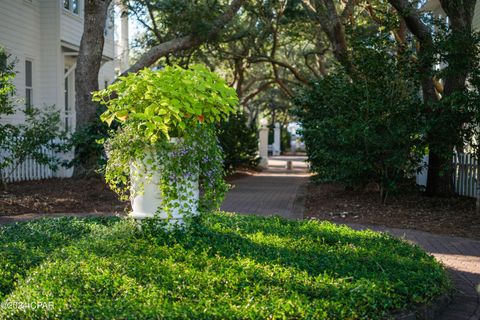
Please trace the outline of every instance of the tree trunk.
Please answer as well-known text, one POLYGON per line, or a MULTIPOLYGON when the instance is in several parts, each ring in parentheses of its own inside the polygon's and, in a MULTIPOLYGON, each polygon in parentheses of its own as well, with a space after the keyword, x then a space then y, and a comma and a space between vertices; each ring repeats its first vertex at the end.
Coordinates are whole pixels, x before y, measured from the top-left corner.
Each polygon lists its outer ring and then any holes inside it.
MULTIPOLYGON (((84 14, 84 30, 81 41, 75 74, 76 106, 76 130, 78 131, 84 128, 95 119, 97 106, 91 101, 91 92, 98 90, 98 77, 102 56, 104 44, 104 34, 109 5, 113 0, 85 0, 84 14)), ((230 6, 226 8, 223 14, 218 17, 209 31, 202 35, 189 35, 162 43, 152 48, 142 55, 136 63, 127 70, 121 74, 126 75, 130 72, 137 72, 143 68, 151 66, 160 58, 172 53, 193 48, 217 36, 227 23, 233 19, 245 0, 232 0, 230 6)), ((75 165, 74 172, 74 176, 80 176, 87 175, 93 172, 96 167, 97 159, 83 159, 84 163, 75 165)))
MULTIPOLYGON (((469 72, 470 66, 468 53, 469 53, 468 45, 473 45, 471 38, 473 16, 476 0, 440 0, 443 9, 446 13, 450 20, 449 24, 455 45, 449 45, 450 51, 447 55, 447 70, 444 82, 445 84, 443 93, 443 97, 448 97, 457 92, 461 92, 467 90, 466 82, 469 72)), ((447 109, 441 110, 442 114, 436 114, 435 117, 449 117, 449 122, 448 133, 452 138, 440 142, 438 137, 445 137, 445 121, 439 121, 439 125, 433 128, 428 137, 430 150, 426 194, 431 196, 436 195, 450 196, 454 194, 454 185, 452 181, 452 156, 454 148, 462 146, 462 138, 461 134, 463 123, 460 116, 453 114, 457 111, 447 109)))
MULTIPOLYGON (((75 106, 76 114, 76 131, 81 131, 90 123, 95 119, 97 106, 91 99, 91 93, 98 90, 98 76, 101 65, 104 43, 104 34, 109 5, 112 0, 86 0, 84 8, 84 29, 80 45, 79 53, 77 59, 77 65, 75 71, 75 96, 76 102, 75 106)), ((96 163, 96 159, 89 159, 89 163, 76 165, 74 169, 74 176, 80 176, 90 174, 96 163)))
POLYGON ((302 4, 309 14, 310 14, 317 20, 328 39, 331 45, 333 54, 336 59, 346 70, 350 75, 354 72, 352 63, 348 53, 348 46, 346 38, 344 25, 345 21, 352 13, 353 9, 356 5, 356 1, 350 0, 346 3, 345 7, 341 13, 337 13, 337 6, 333 0, 302 0, 302 4))
MULTIPOLYGON (((418 10, 409 0, 388 0, 391 5, 402 15, 408 28, 420 42, 420 50, 419 54, 421 61, 419 69, 419 73, 423 75, 422 84, 423 95, 426 113, 433 125, 426 137, 430 150, 426 194, 431 196, 436 195, 452 195, 454 190, 451 178, 452 166, 452 153, 457 142, 461 140, 460 134, 462 123, 450 123, 451 111, 432 107, 438 100, 432 80, 432 71, 434 62, 433 51, 433 41, 430 30, 422 21, 418 10), (451 139, 443 139, 449 135, 451 139), (444 126, 448 123, 448 127, 444 126)), ((471 34, 471 25, 476 0, 440 0, 442 7, 449 17, 452 31, 462 37, 466 34, 471 34)), ((455 46, 455 52, 449 52, 450 61, 446 61, 452 70, 445 79, 444 97, 449 96, 455 92, 466 89, 467 68, 457 67, 458 62, 464 63, 463 46, 455 46)))

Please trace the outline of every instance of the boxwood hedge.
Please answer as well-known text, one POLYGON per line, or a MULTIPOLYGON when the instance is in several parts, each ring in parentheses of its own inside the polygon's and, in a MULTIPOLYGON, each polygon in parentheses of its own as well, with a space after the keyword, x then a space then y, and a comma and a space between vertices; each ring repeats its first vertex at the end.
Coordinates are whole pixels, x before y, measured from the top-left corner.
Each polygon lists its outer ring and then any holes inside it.
POLYGON ((0 319, 146 319, 183 318, 187 319, 239 318, 386 319, 394 312, 427 302, 450 289, 450 284, 442 266, 419 248, 385 234, 368 231, 359 231, 325 222, 311 221, 294 222, 275 217, 265 218, 224 213, 203 215, 189 232, 167 234, 146 225, 141 233, 130 220, 115 218, 70 218, 46 219, 3 226, 0 231, 0 319))

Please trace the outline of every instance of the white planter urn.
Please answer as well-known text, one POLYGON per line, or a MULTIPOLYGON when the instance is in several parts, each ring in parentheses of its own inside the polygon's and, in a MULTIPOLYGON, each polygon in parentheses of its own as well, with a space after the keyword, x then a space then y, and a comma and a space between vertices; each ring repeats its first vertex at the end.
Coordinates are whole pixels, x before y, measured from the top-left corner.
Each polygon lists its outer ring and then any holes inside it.
POLYGON ((162 165, 155 161, 156 155, 152 152, 146 151, 143 159, 136 161, 130 165, 131 191, 131 198, 132 212, 128 215, 138 221, 148 218, 158 218, 168 220, 168 226, 184 226, 184 219, 186 214, 193 216, 198 215, 199 186, 198 179, 198 175, 194 175, 177 177, 173 177, 178 185, 178 199, 174 199, 169 202, 171 208, 168 213, 164 209, 164 201, 161 190, 161 175, 162 165), (156 165, 148 164, 153 161, 156 165))

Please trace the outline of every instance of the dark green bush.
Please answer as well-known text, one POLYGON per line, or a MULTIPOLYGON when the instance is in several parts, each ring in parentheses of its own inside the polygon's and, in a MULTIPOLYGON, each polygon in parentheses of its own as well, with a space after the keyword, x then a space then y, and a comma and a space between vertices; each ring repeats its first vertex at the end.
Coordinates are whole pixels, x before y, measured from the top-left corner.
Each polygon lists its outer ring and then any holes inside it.
POLYGON ((358 45, 353 56, 355 64, 355 74, 351 76, 340 70, 314 84, 312 88, 306 91, 297 101, 301 107, 297 112, 303 127, 303 134, 311 167, 321 181, 338 181, 351 186, 367 184, 373 182, 379 184, 384 201, 388 191, 395 190, 399 182, 414 175, 424 153, 423 131, 426 127, 422 112, 423 108, 419 94, 419 85, 412 74, 413 66, 382 49, 383 43, 377 44, 371 41, 370 46, 358 45))
POLYGON ((129 220, 109 219, 80 219, 74 218, 48 219, 0 227, 0 319, 164 319, 217 319, 285 318, 308 319, 384 319, 392 312, 420 303, 428 303, 437 295, 449 290, 449 282, 441 265, 419 248, 387 235, 368 231, 361 232, 324 222, 309 221, 297 222, 275 218, 265 218, 227 214, 210 214, 202 216, 190 232, 166 234, 146 227, 142 234, 129 220), (44 303, 42 307, 32 308, 27 306, 31 302, 44 303), (20 308, 20 303, 26 303, 27 308, 20 308))
POLYGON ((233 172, 236 168, 243 167, 254 167, 258 166, 260 160, 258 156, 258 140, 256 128, 248 128, 246 115, 242 113, 238 113, 234 115, 231 115, 227 121, 222 121, 218 128, 218 137, 225 156, 224 163, 224 167, 227 172, 233 172))
POLYGON ((71 167, 75 167, 77 172, 81 175, 94 175, 105 168, 106 163, 106 156, 103 141, 107 139, 109 135, 109 131, 118 129, 118 122, 113 122, 110 128, 105 122, 100 121, 100 115, 107 109, 103 106, 99 104, 94 118, 95 119, 82 128, 77 130, 73 133, 69 142, 70 148, 75 148, 75 157, 68 165, 71 167))
POLYGON ((291 135, 287 128, 282 127, 281 132, 281 148, 282 152, 284 152, 290 150, 291 146, 291 135))
POLYGON ((49 166, 51 170, 56 170, 60 164, 60 160, 55 153, 56 151, 65 150, 63 141, 64 135, 60 127, 60 112, 53 106, 38 109, 30 105, 19 108, 15 100, 16 89, 14 85, 15 71, 15 66, 16 60, 11 61, 11 56, 7 54, 4 49, 0 46, 0 184, 5 190, 7 187, 6 182, 20 165, 30 158, 40 164, 49 166), (16 113, 23 114, 25 118, 24 122, 19 124, 10 124, 9 121, 2 121, 3 119, 16 113))

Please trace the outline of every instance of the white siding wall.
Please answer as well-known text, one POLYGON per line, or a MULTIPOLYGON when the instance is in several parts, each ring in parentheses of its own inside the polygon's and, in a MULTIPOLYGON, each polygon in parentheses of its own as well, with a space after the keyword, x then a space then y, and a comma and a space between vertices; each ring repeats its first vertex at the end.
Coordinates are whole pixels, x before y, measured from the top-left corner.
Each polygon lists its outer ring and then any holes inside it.
POLYGON ((113 61, 109 61, 102 65, 100 69, 99 76, 99 89, 104 89, 105 87, 105 81, 107 81, 109 85, 110 84, 112 83, 115 77, 114 76, 114 63, 113 61))
MULTIPOLYGON (((17 59, 16 68, 17 75, 14 80, 17 91, 17 99, 25 100, 25 59, 29 59, 33 61, 33 101, 34 105, 38 105, 42 98, 40 87, 41 80, 39 76, 39 71, 42 64, 40 54, 40 47, 41 43, 39 34, 40 24, 39 0, 32 0, 31 3, 25 0, 0 0, 0 46, 6 48, 8 53, 12 54, 12 58, 17 59)), ((23 121, 23 114, 20 112, 4 120, 13 123, 17 123, 23 121)), ((24 102, 20 100, 18 107, 23 108, 24 102)))
POLYGON ((40 27, 41 49, 42 61, 41 76, 42 80, 40 84, 41 94, 41 102, 47 105, 55 105, 60 111, 63 106, 62 100, 59 100, 63 92, 62 83, 60 78, 63 71, 62 64, 63 64, 60 45, 59 36, 60 29, 59 26, 59 16, 60 4, 58 0, 41 0, 40 14, 41 18, 40 27))
POLYGON ((109 34, 107 36, 105 40, 104 47, 104 56, 108 57, 112 59, 115 57, 114 50, 113 29, 112 32, 109 34), (111 33, 111 37, 110 35, 111 33))
POLYGON ((475 11, 473 21, 473 27, 476 31, 480 31, 480 1, 477 1, 475 8, 475 11))
POLYGON ((67 10, 62 7, 61 9, 60 22, 60 34, 61 40, 65 41, 70 44, 77 46, 79 47, 83 31, 83 9, 81 6, 80 14, 78 15, 71 12, 67 10))
MULTIPOLYGON (((71 57, 64 57, 62 50, 61 40, 78 47, 83 33, 83 1, 80 1, 80 14, 76 15, 63 9, 62 0, 0 0, 0 46, 5 47, 12 57, 18 60, 16 66, 17 75, 14 80, 17 91, 17 98, 23 100, 18 103, 19 108, 24 108, 25 86, 25 59, 33 60, 33 105, 40 108, 47 105, 55 105, 62 113, 62 120, 65 106, 64 89, 64 71, 66 63, 74 64, 71 57)), ((99 77, 99 85, 102 89, 106 80, 110 83, 114 80, 114 69, 113 62, 106 62, 101 67, 99 77)), ((114 58, 114 35, 112 22, 109 21, 104 51, 104 55, 112 59, 114 58)), ((15 115, 1 120, 13 123, 19 123, 24 121, 23 113, 19 112, 15 115)), ((73 100, 71 106, 73 109, 73 100)))
MULTIPOLYGON (((80 1, 80 9, 79 14, 75 14, 65 9, 61 5, 59 1, 61 14, 60 17, 60 36, 61 40, 78 47, 80 44, 83 31, 84 22, 83 15, 83 1, 80 1)), ((109 18, 106 25, 107 29, 104 47, 104 55, 110 58, 114 58, 114 42, 113 21, 109 18)))

